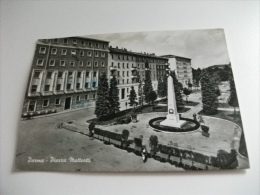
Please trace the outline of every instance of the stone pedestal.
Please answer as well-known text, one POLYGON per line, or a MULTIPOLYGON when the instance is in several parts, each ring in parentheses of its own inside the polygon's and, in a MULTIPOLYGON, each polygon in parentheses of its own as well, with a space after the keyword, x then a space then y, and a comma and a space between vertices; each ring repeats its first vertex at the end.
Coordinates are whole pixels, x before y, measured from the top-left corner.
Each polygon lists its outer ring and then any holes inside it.
POLYGON ((181 126, 187 121, 180 120, 179 118, 179 114, 177 113, 177 109, 175 97, 174 87, 173 82, 173 78, 170 76, 169 75, 167 80, 168 84, 168 113, 165 120, 161 122, 160 121, 160 125, 165 126, 181 128, 181 126))

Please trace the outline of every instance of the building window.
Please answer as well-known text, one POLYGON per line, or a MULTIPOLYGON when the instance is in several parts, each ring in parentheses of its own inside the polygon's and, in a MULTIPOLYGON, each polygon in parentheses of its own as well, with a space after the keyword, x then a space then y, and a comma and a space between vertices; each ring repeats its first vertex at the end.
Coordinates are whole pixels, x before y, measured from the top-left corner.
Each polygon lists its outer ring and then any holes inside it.
POLYGON ((88 51, 88 56, 92 56, 92 52, 88 51))
POLYGON ((83 61, 79 61, 79 66, 83 66, 83 61))
POLYGON ((42 59, 37 59, 36 65, 41 66, 43 66, 44 60, 42 59))
POLYGON ((103 57, 105 57, 105 53, 103 51, 101 54, 101 57, 105 58, 103 57))
POLYGON ((88 100, 88 95, 85 95, 85 100, 88 100))
POLYGON ((58 43, 58 39, 53 39, 53 43, 58 43))
POLYGON ((93 75, 93 77, 96 77, 97 76, 97 72, 94 72, 93 75))
POLYGON ((47 78, 51 78, 52 76, 52 72, 47 72, 47 78))
POLYGON ((31 89, 31 93, 35 93, 37 90, 37 85, 32 85, 31 89))
POLYGON ((84 56, 84 51, 82 49, 80 52, 80 56, 84 56))
POLYGON ((31 112, 35 111, 36 105, 36 101, 29 101, 28 111, 31 112))
POLYGON ((46 47, 40 47, 39 52, 39 53, 44 54, 45 54, 46 50, 46 47))
POLYGON ((80 100, 80 96, 76 96, 76 102, 79 102, 80 100))
POLYGON ((98 57, 99 55, 99 53, 97 52, 95 52, 95 57, 98 57))
POLYGON ((72 77, 73 73, 74 72, 69 72, 68 75, 70 77, 72 77))
POLYGON ((89 72, 86 72, 86 77, 89 77, 89 72))
POLYGON ((75 39, 73 39, 73 44, 76 45, 77 44, 77 40, 75 39))
POLYGON ((55 105, 60 105, 60 98, 56 98, 58 99, 55 99, 55 105))
POLYGON ((43 100, 43 105, 41 106, 46 107, 49 105, 49 100, 47 99, 45 100, 43 100))
POLYGON ((93 99, 96 99, 96 94, 93 94, 93 99))
POLYGON ((92 86, 95 88, 96 86, 96 81, 95 83, 94 81, 92 86))
POLYGON ((105 67, 105 63, 103 62, 101 62, 101 66, 104 67, 105 67))
POLYGON ((71 84, 67 84, 67 89, 71 89, 71 84))
POLYGON ((44 90, 45 91, 49 91, 50 89, 50 85, 45 85, 44 90))
POLYGON ((89 88, 89 83, 87 81, 85 84, 85 88, 89 88))
POLYGON ((129 64, 127 62, 127 68, 129 68, 129 64))
POLYGON ((122 84, 124 84, 124 79, 122 79, 122 84))
POLYGON ((129 79, 127 79, 127 85, 129 83, 129 79))
POLYGON ((65 61, 63 60, 60 61, 60 66, 65 66, 65 61))
POLYGON ((120 72, 118 70, 118 78, 120 76, 120 72))
POLYGON ((127 76, 129 76, 129 71, 127 71, 127 76))
POLYGON ((96 48, 99 48, 99 44, 97 42, 96 44, 96 48))
POLYGON ((51 54, 56 55, 57 53, 57 49, 56 48, 52 48, 51 53, 51 54))
POLYGON ((120 68, 120 63, 118 63, 118 68, 120 68))
POLYGON ((124 72, 123 70, 122 74, 123 78, 125 76, 124 72))
POLYGON ((98 62, 95 61, 94 63, 95 67, 98 67, 98 62))
POLYGON ((55 66, 55 60, 51 59, 49 62, 49 66, 55 66))
POLYGON ((81 44, 83 46, 85 46, 85 41, 82 41, 81 44))
POLYGON ((76 55, 76 50, 71 50, 71 55, 76 55))
POLYGON ((92 47, 92 42, 87 43, 89 44, 89 47, 92 47))
POLYGON ((62 53, 62 55, 66 55, 67 54, 67 50, 66 49, 62 49, 61 55, 62 53))
POLYGON ((68 44, 68 39, 65 38, 63 41, 64 41, 64 44, 68 44))
POLYGON ((77 75, 78 78, 82 77, 81 76, 81 72, 78 72, 77 75))
POLYGON ((80 83, 77 83, 76 86, 77 89, 81 88, 80 87, 80 83))
POLYGON ((62 78, 63 72, 58 72, 58 78, 62 78))
POLYGON ((35 71, 34 74, 34 78, 39 78, 40 76, 40 71, 35 71))
POLYGON ((75 66, 75 61, 71 60, 70 62, 70 66, 75 66))
POLYGON ((60 91, 61 89, 61 84, 57 84, 56 87, 56 91, 60 91))
POLYGON ((91 66, 91 61, 88 61, 87 64, 87 66, 91 66))

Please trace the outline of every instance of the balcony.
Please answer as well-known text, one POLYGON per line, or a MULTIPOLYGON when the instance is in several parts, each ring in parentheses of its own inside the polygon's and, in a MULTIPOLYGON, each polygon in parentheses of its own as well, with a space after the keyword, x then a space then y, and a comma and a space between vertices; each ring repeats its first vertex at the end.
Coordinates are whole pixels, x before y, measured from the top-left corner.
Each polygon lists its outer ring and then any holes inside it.
POLYGON ((114 71, 118 69, 118 67, 114 66, 110 66, 109 70, 110 69, 112 71, 114 71))
POLYGON ((136 71, 137 69, 137 67, 135 66, 133 67, 131 67, 131 71, 136 71))

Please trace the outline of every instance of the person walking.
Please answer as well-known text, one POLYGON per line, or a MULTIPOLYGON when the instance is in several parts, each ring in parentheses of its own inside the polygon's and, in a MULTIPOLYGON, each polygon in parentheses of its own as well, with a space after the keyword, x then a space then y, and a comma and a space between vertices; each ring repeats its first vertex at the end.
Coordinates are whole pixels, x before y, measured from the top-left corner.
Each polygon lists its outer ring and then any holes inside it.
POLYGON ((146 146, 143 146, 141 153, 142 155, 143 162, 145 163, 147 159, 147 151, 146 146))

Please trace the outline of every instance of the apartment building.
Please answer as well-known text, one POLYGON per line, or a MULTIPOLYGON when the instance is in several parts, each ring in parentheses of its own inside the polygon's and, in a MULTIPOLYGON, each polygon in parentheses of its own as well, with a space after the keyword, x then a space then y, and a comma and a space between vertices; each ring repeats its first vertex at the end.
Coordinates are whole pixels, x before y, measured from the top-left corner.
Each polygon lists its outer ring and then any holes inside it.
POLYGON ((107 74, 109 45, 108 41, 93 39, 82 37, 65 37, 67 38, 51 39, 42 39, 37 41, 36 47, 26 93, 24 102, 23 111, 22 111, 24 115, 35 112, 39 114, 42 112, 48 113, 53 112, 59 112, 64 110, 81 108, 94 107, 95 105, 96 93, 98 85, 98 79, 101 73, 107 74))
POLYGON ((157 56, 153 53, 146 53, 144 52, 140 53, 129 51, 125 48, 121 48, 109 46, 108 67, 108 78, 112 78, 112 76, 116 76, 118 83, 120 106, 121 110, 127 109, 129 100, 128 100, 131 88, 133 85, 138 96, 138 87, 140 79, 144 85, 145 74, 145 70, 149 68, 151 75, 151 79, 154 91, 156 91, 158 86, 158 77, 165 75, 165 70, 168 66, 168 59, 166 58, 157 56))
POLYGON ((174 64, 175 68, 175 70, 176 76, 179 82, 182 83, 183 87, 187 87, 189 82, 192 83, 192 74, 191 59, 189 58, 172 55, 164 55, 160 57, 164 57, 169 59, 170 63, 174 64))

